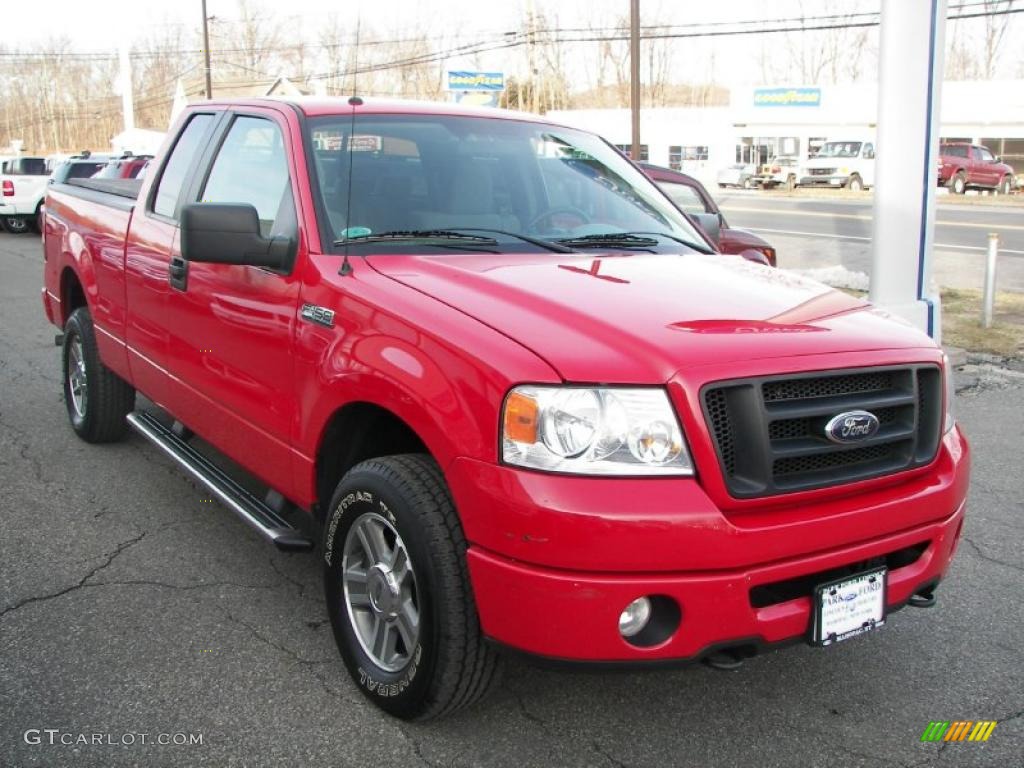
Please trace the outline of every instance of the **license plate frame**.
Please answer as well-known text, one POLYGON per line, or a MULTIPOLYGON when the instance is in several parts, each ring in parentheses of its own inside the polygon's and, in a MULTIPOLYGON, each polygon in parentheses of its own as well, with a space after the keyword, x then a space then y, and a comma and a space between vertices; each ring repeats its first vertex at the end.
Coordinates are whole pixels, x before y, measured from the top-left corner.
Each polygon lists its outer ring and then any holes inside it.
POLYGON ((815 587, 813 593, 813 615, 811 625, 810 644, 819 647, 827 647, 880 628, 885 624, 887 613, 888 567, 880 566, 825 582, 815 587), (859 604, 849 607, 850 612, 859 614, 860 624, 850 623, 855 620, 853 616, 840 615, 838 609, 852 601, 859 604), (881 584, 879 589, 866 589, 876 580, 881 584), (827 603, 826 597, 840 597, 840 602, 827 603), (845 599, 842 590, 847 590, 845 599))

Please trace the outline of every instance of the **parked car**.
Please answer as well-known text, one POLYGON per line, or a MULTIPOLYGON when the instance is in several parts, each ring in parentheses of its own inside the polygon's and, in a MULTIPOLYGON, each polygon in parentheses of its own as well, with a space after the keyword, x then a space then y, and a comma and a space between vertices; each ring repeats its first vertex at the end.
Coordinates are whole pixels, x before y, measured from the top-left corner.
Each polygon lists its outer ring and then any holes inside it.
POLYGON ((1003 162, 984 146, 958 142, 940 144, 939 155, 938 182, 940 186, 946 186, 955 194, 962 194, 969 188, 991 189, 996 190, 1001 194, 1011 194, 1015 185, 1013 167, 1003 162))
POLYGON ((0 167, 0 222, 5 230, 11 233, 21 233, 34 229, 38 232, 38 225, 48 174, 46 159, 42 157, 30 156, 20 156, 4 161, 0 167))
POLYGON ((748 189, 752 188, 753 184, 753 178, 756 173, 756 166, 751 164, 736 163, 720 170, 717 175, 717 183, 720 188, 733 187, 748 189))
POLYGON ((773 158, 765 165, 760 166, 757 175, 753 178, 754 183, 766 189, 782 186, 789 190, 794 189, 798 182, 799 170, 799 157, 780 157, 773 158))
POLYGON ((71 179, 82 179, 91 177, 105 167, 111 158, 106 155, 83 154, 74 156, 58 163, 55 167, 49 181, 50 184, 58 184, 65 183, 71 179))
POLYGON ((856 191, 874 186, 875 170, 875 147, 872 140, 830 140, 821 146, 817 153, 806 161, 799 182, 801 186, 825 185, 833 187, 843 187, 856 191))
MULTIPOLYGON (((939 347, 923 333, 856 298, 803 277, 714 254, 688 219, 640 170, 598 136, 529 115, 474 110, 449 104, 323 98, 296 102, 257 99, 205 102, 186 107, 145 180, 85 180, 49 186, 44 211, 43 309, 61 332, 64 401, 72 430, 87 443, 118 441, 130 425, 261 534, 283 549, 316 550, 333 637, 356 686, 370 701, 399 718, 445 715, 480 698, 494 679, 502 647, 566 663, 645 665, 700 659, 733 667, 762 647, 803 640, 823 648, 878 629, 900 607, 930 605, 954 555, 964 522, 971 452, 953 416, 951 370, 939 347), (243 483, 209 445, 249 471, 243 483)), ((852 653, 829 660, 842 668, 861 663, 852 653)))
POLYGON ((90 177, 97 179, 132 179, 136 178, 152 156, 148 155, 129 155, 111 160, 90 177))
POLYGON ((686 174, 650 164, 640 163, 640 167, 672 200, 686 214, 711 215, 718 224, 717 238, 714 232, 708 233, 717 243, 719 250, 725 254, 743 255, 752 260, 761 261, 771 266, 776 266, 777 255, 774 247, 758 236, 745 230, 730 227, 717 205, 705 188, 698 180, 686 174))

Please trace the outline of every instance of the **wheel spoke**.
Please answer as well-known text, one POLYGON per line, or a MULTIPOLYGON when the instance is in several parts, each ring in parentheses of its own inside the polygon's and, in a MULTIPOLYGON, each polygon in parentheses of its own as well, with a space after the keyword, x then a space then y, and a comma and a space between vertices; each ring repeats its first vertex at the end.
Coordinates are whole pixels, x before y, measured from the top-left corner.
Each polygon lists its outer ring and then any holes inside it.
POLYGON ((409 573, 408 556, 404 547, 396 543, 390 566, 396 580, 400 585, 409 573))
POLYGON ((396 627, 402 638, 406 653, 411 654, 415 645, 417 640, 419 619, 418 612, 413 604, 411 600, 406 600, 399 612, 396 622, 396 627))
POLYGON ((382 531, 369 519, 365 519, 359 524, 356 532, 370 564, 384 563, 388 561, 387 550, 382 531))
POLYGON ((372 647, 373 655, 386 664, 388 660, 384 657, 384 653, 390 632, 390 628, 389 624, 378 616, 375 616, 372 647))

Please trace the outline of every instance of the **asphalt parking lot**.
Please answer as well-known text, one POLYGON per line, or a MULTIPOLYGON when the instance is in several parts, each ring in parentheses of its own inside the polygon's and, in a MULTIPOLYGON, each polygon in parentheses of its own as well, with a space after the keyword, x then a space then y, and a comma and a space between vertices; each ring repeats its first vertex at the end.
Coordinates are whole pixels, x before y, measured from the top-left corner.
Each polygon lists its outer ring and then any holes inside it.
POLYGON ((1024 433, 1024 375, 983 369, 963 378, 957 411, 974 447, 974 475, 965 537, 934 609, 900 611, 881 631, 826 650, 798 646, 756 658, 728 674, 700 666, 668 672, 598 674, 547 670, 509 659, 503 681, 484 704, 444 721, 414 726, 392 720, 364 701, 343 670, 326 619, 316 558, 276 552, 135 435, 119 445, 96 447, 78 441, 67 426, 59 379, 59 354, 40 305, 41 255, 37 238, 0 234, 0 635, 0 766, 240 765, 409 766, 651 766, 1000 766, 1024 766, 1024 476, 1019 437, 1024 433), (932 720, 997 720, 988 743, 922 744, 921 733, 932 720), (61 745, 60 734, 100 734, 115 744, 61 745), (201 737, 202 743, 156 745, 159 735, 201 737), (55 744, 48 743, 45 729, 60 731, 55 744))

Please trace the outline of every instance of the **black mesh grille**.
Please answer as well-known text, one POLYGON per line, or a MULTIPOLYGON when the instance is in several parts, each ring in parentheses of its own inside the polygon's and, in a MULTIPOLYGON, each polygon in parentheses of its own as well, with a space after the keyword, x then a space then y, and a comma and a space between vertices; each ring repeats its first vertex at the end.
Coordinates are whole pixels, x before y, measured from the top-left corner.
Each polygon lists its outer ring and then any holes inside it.
POLYGON ((911 366, 751 379, 721 383, 705 388, 703 395, 705 413, 730 493, 739 497, 753 497, 844 484, 904 470, 930 462, 937 450, 941 421, 941 377, 936 366, 911 366), (879 420, 878 431, 854 443, 837 443, 828 433, 826 425, 837 415, 857 410, 867 410, 879 420))
POLYGON ((774 462, 774 473, 776 477, 793 474, 815 472, 840 467, 849 467, 891 458, 894 449, 890 443, 862 448, 852 449, 839 452, 817 454, 792 458, 781 459, 774 462))
POLYGON ((709 419, 712 423, 715 434, 720 436, 719 441, 719 449, 723 466, 726 472, 732 473, 735 468, 735 443, 725 392, 721 390, 714 390, 707 395, 706 402, 709 419))
POLYGON ((786 400, 805 399, 860 393, 890 389, 893 385, 893 376, 891 371, 877 372, 826 377, 818 377, 769 382, 763 386, 764 402, 774 402, 786 400))

